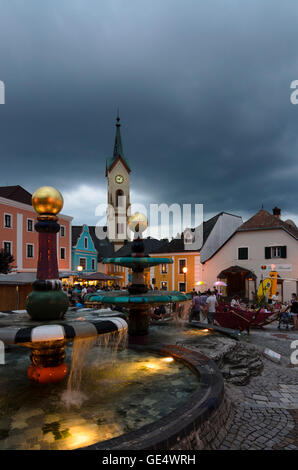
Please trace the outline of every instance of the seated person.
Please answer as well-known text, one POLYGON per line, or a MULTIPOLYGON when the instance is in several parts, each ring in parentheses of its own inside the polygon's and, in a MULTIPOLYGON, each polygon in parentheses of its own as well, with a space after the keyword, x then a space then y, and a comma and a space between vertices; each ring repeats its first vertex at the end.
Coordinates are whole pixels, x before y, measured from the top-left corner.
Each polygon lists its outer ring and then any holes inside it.
POLYGON ((234 296, 232 299, 231 303, 231 307, 240 307, 240 298, 238 296, 234 296))

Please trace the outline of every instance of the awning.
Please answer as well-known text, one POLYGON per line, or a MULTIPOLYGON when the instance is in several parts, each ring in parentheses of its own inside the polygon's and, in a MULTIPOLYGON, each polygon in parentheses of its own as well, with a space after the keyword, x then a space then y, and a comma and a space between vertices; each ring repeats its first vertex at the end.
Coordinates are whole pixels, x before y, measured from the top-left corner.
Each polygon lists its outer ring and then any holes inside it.
POLYGON ((219 279, 226 279, 229 274, 238 274, 243 273, 245 274, 245 278, 251 278, 254 280, 256 279, 256 275, 251 271, 245 268, 238 266, 232 266, 220 272, 218 276, 216 277, 219 279))
POLYGON ((92 273, 88 275, 79 275, 80 279, 85 280, 105 281, 112 280, 117 280, 122 279, 122 278, 118 276, 114 276, 108 275, 104 273, 98 272, 94 273, 92 273))
POLYGON ((21 285, 32 284, 36 279, 36 272, 18 273, 13 272, 15 273, 5 274, 0 274, 0 284, 3 285, 21 285))

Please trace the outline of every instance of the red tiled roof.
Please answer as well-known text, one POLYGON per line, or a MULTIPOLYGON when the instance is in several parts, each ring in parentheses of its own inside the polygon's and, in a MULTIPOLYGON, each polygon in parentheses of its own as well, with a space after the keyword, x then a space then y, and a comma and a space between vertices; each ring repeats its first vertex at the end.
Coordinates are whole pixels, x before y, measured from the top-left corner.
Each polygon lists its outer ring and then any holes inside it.
POLYGON ((248 220, 241 225, 236 231, 264 230, 269 229, 282 229, 286 231, 295 238, 298 239, 298 228, 288 223, 283 221, 277 217, 265 210, 261 209, 253 216, 248 220))
POLYGON ((8 186, 0 187, 0 197, 16 201, 25 204, 32 206, 32 195, 22 187, 18 185, 14 186, 8 186))

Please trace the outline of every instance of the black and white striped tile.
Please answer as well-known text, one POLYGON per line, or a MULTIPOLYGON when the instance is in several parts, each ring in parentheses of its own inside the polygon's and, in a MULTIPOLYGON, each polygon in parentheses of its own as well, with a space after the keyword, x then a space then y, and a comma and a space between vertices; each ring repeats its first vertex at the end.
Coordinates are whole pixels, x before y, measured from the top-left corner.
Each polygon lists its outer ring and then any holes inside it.
POLYGON ((101 320, 83 321, 73 321, 63 324, 49 324, 37 326, 22 327, 12 326, 4 327, 0 328, 0 340, 7 344, 20 344, 25 343, 61 340, 71 340, 77 338, 95 337, 99 335, 122 330, 127 328, 128 325, 124 319, 119 317, 107 317, 101 320))

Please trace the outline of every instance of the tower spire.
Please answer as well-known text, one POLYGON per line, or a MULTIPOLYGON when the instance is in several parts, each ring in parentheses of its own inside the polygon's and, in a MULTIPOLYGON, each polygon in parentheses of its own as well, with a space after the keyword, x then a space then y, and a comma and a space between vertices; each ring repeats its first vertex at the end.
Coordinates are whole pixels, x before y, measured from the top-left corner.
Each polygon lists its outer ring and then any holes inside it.
POLYGON ((116 131, 114 148, 113 157, 117 157, 120 156, 124 159, 122 144, 120 129, 121 125, 120 122, 119 109, 119 107, 117 111, 116 126, 116 131))

